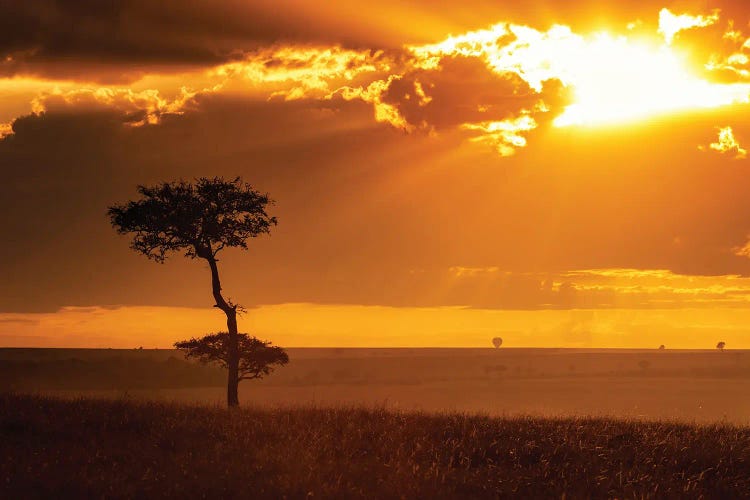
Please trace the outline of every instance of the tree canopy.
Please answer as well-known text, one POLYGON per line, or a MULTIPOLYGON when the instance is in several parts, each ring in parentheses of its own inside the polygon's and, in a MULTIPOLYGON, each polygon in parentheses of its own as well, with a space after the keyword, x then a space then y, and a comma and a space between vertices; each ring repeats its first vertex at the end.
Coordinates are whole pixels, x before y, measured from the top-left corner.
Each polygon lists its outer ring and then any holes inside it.
MULTIPOLYGON (((237 338, 239 360, 238 381, 252 379, 260 379, 269 374, 278 366, 282 366, 288 363, 289 359, 287 354, 283 348, 271 345, 271 342, 263 341, 244 333, 238 333, 237 338)), ((203 337, 178 342, 174 344, 176 348, 184 352, 186 357, 196 359, 203 363, 216 363, 224 368, 228 368, 229 352, 229 334, 225 332, 211 333, 203 337)))
POLYGON ((267 194, 260 193, 239 178, 228 180, 218 177, 196 179, 194 183, 182 181, 166 182, 153 186, 137 186, 142 199, 110 207, 108 213, 111 222, 119 234, 134 233, 131 248, 158 262, 163 262, 170 251, 183 251, 187 257, 214 258, 219 251, 226 247, 235 247, 247 249, 247 239, 269 232, 278 220, 266 213, 266 206, 273 203, 267 194))

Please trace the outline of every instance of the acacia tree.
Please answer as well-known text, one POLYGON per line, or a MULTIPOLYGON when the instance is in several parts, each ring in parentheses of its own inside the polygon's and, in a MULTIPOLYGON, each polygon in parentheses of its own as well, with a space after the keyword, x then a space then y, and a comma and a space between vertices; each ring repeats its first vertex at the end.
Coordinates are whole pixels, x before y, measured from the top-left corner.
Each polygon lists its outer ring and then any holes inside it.
MULTIPOLYGON (((288 363, 289 359, 284 349, 240 332, 237 336, 238 362, 237 384, 243 380, 260 379, 272 372, 277 365, 282 366, 288 363)), ((203 363, 215 363, 226 369, 229 365, 229 335, 226 331, 207 335, 201 338, 193 338, 189 340, 177 342, 174 346, 185 353, 186 357, 196 359, 203 363)))
POLYGON ((183 252, 186 257, 206 259, 211 272, 212 292, 216 307, 224 312, 228 329, 226 363, 228 372, 227 395, 228 406, 233 407, 239 404, 237 391, 239 379, 239 338, 237 320, 238 305, 223 297, 216 255, 225 248, 234 247, 246 250, 248 239, 270 232, 270 228, 277 223, 276 218, 267 214, 266 207, 273 203, 267 194, 260 193, 239 178, 231 180, 216 177, 196 179, 193 183, 182 181, 166 182, 152 186, 137 186, 142 199, 109 207, 108 213, 112 226, 121 234, 133 234, 131 248, 156 262, 163 263, 171 252, 183 252))

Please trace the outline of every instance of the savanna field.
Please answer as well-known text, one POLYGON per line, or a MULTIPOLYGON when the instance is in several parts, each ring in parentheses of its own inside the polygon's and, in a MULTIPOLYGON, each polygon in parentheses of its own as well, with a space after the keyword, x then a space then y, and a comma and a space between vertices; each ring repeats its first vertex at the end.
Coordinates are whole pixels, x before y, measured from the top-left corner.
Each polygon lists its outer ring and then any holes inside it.
POLYGON ((750 428, 725 425, 701 425, 588 418, 494 418, 454 413, 425 413, 349 408, 240 409, 232 412, 216 407, 123 400, 60 399, 4 393, 0 399, 0 498, 139 498, 144 497, 201 498, 481 498, 506 497, 529 498, 744 498, 750 493, 750 428))
POLYGON ((157 498, 505 498, 746 498, 750 493, 750 428, 747 424, 748 356, 747 352, 481 349, 290 349, 291 364, 262 381, 241 383, 241 409, 228 411, 225 407, 222 371, 187 361, 171 350, 48 350, 0 349, 0 498, 157 498))

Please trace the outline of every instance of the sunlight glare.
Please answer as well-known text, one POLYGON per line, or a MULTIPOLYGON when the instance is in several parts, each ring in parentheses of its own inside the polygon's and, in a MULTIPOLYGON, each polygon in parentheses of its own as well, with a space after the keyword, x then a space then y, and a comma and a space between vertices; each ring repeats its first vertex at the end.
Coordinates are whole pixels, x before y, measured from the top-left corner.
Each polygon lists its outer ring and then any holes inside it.
POLYGON ((526 26, 500 23, 485 29, 449 37, 436 44, 409 47, 416 60, 415 65, 423 69, 435 69, 443 57, 477 57, 483 59, 490 70, 498 74, 515 74, 526 82, 533 91, 543 94, 545 81, 558 80, 571 91, 573 100, 554 121, 555 126, 615 124, 675 112, 713 108, 750 102, 750 83, 716 83, 706 80, 691 70, 687 56, 671 46, 676 34, 684 29, 704 27, 717 22, 718 13, 707 16, 674 15, 665 8, 660 14, 659 32, 664 38, 640 38, 632 34, 616 36, 606 32, 583 35, 575 33, 569 26, 555 25, 545 32, 526 26))

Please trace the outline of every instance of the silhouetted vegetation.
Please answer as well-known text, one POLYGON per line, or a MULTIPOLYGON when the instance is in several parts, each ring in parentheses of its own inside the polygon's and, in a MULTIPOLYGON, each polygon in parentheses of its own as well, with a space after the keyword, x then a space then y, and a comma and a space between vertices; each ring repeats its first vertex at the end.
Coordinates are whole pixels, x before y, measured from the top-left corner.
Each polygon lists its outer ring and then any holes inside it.
MULTIPOLYGON (((457 383, 473 384, 484 379, 497 379, 501 374, 504 379, 647 377, 685 378, 686 387, 690 385, 689 378, 728 378, 741 380, 750 379, 750 351, 730 350, 719 356, 710 351, 692 353, 669 350, 664 352, 600 353, 555 352, 548 350, 531 351, 478 349, 450 349, 416 350, 412 353, 405 349, 348 349, 289 349, 289 354, 295 360, 263 381, 263 385, 296 386, 343 384, 370 384, 457 383), (638 366, 642 360, 651 363, 646 371, 638 366), (454 369, 448 374, 444 368, 449 365, 454 369)), ((126 349, 0 349, 0 390, 109 389, 120 390, 162 388, 216 387, 226 384, 226 374, 219 366, 203 365, 184 358, 178 350, 126 349)))
POLYGON ((311 408, 227 411, 215 408, 126 401, 66 400, 0 394, 0 498, 170 497, 175 498, 299 498, 311 496, 319 498, 475 498, 480 497, 559 498, 565 493, 568 498, 741 498, 750 491, 750 429, 727 426, 700 426, 601 419, 494 418, 453 414, 396 413, 383 410, 311 408))
POLYGON ((59 359, 32 359, 0 360, 0 390, 30 391, 35 390, 117 390, 179 388, 214 386, 222 385, 226 380, 226 376, 220 369, 186 361, 178 357, 173 350, 172 355, 164 360, 143 356, 116 354, 98 359, 84 356, 59 359))
MULTIPOLYGON (((260 379, 268 375, 278 366, 286 365, 290 359, 282 347, 272 346, 270 342, 263 341, 241 332, 238 336, 237 348, 239 360, 237 374, 237 382, 244 380, 260 379)), ((186 341, 181 341, 174 344, 176 348, 184 353, 187 358, 194 358, 204 364, 216 364, 224 369, 228 369, 230 346, 230 335, 226 332, 210 334, 198 339, 194 338, 186 341)))
POLYGON ((717 343, 716 348, 719 350, 724 350, 726 346, 726 343, 723 341, 721 341, 717 343))
POLYGON ((175 252, 184 252, 185 257, 205 259, 209 265, 212 279, 212 292, 216 307, 226 314, 228 334, 226 366, 227 370, 227 406, 238 406, 239 363, 237 315, 241 307, 223 296, 218 269, 217 254, 225 248, 232 247, 247 249, 247 239, 268 233, 277 220, 266 213, 266 206, 272 203, 268 195, 258 192, 239 178, 229 181, 218 178, 198 178, 195 183, 177 182, 166 182, 152 187, 138 186, 137 190, 143 196, 140 200, 110 207, 108 213, 112 226, 121 234, 132 234, 132 249, 158 262, 164 262, 168 254, 175 252))

